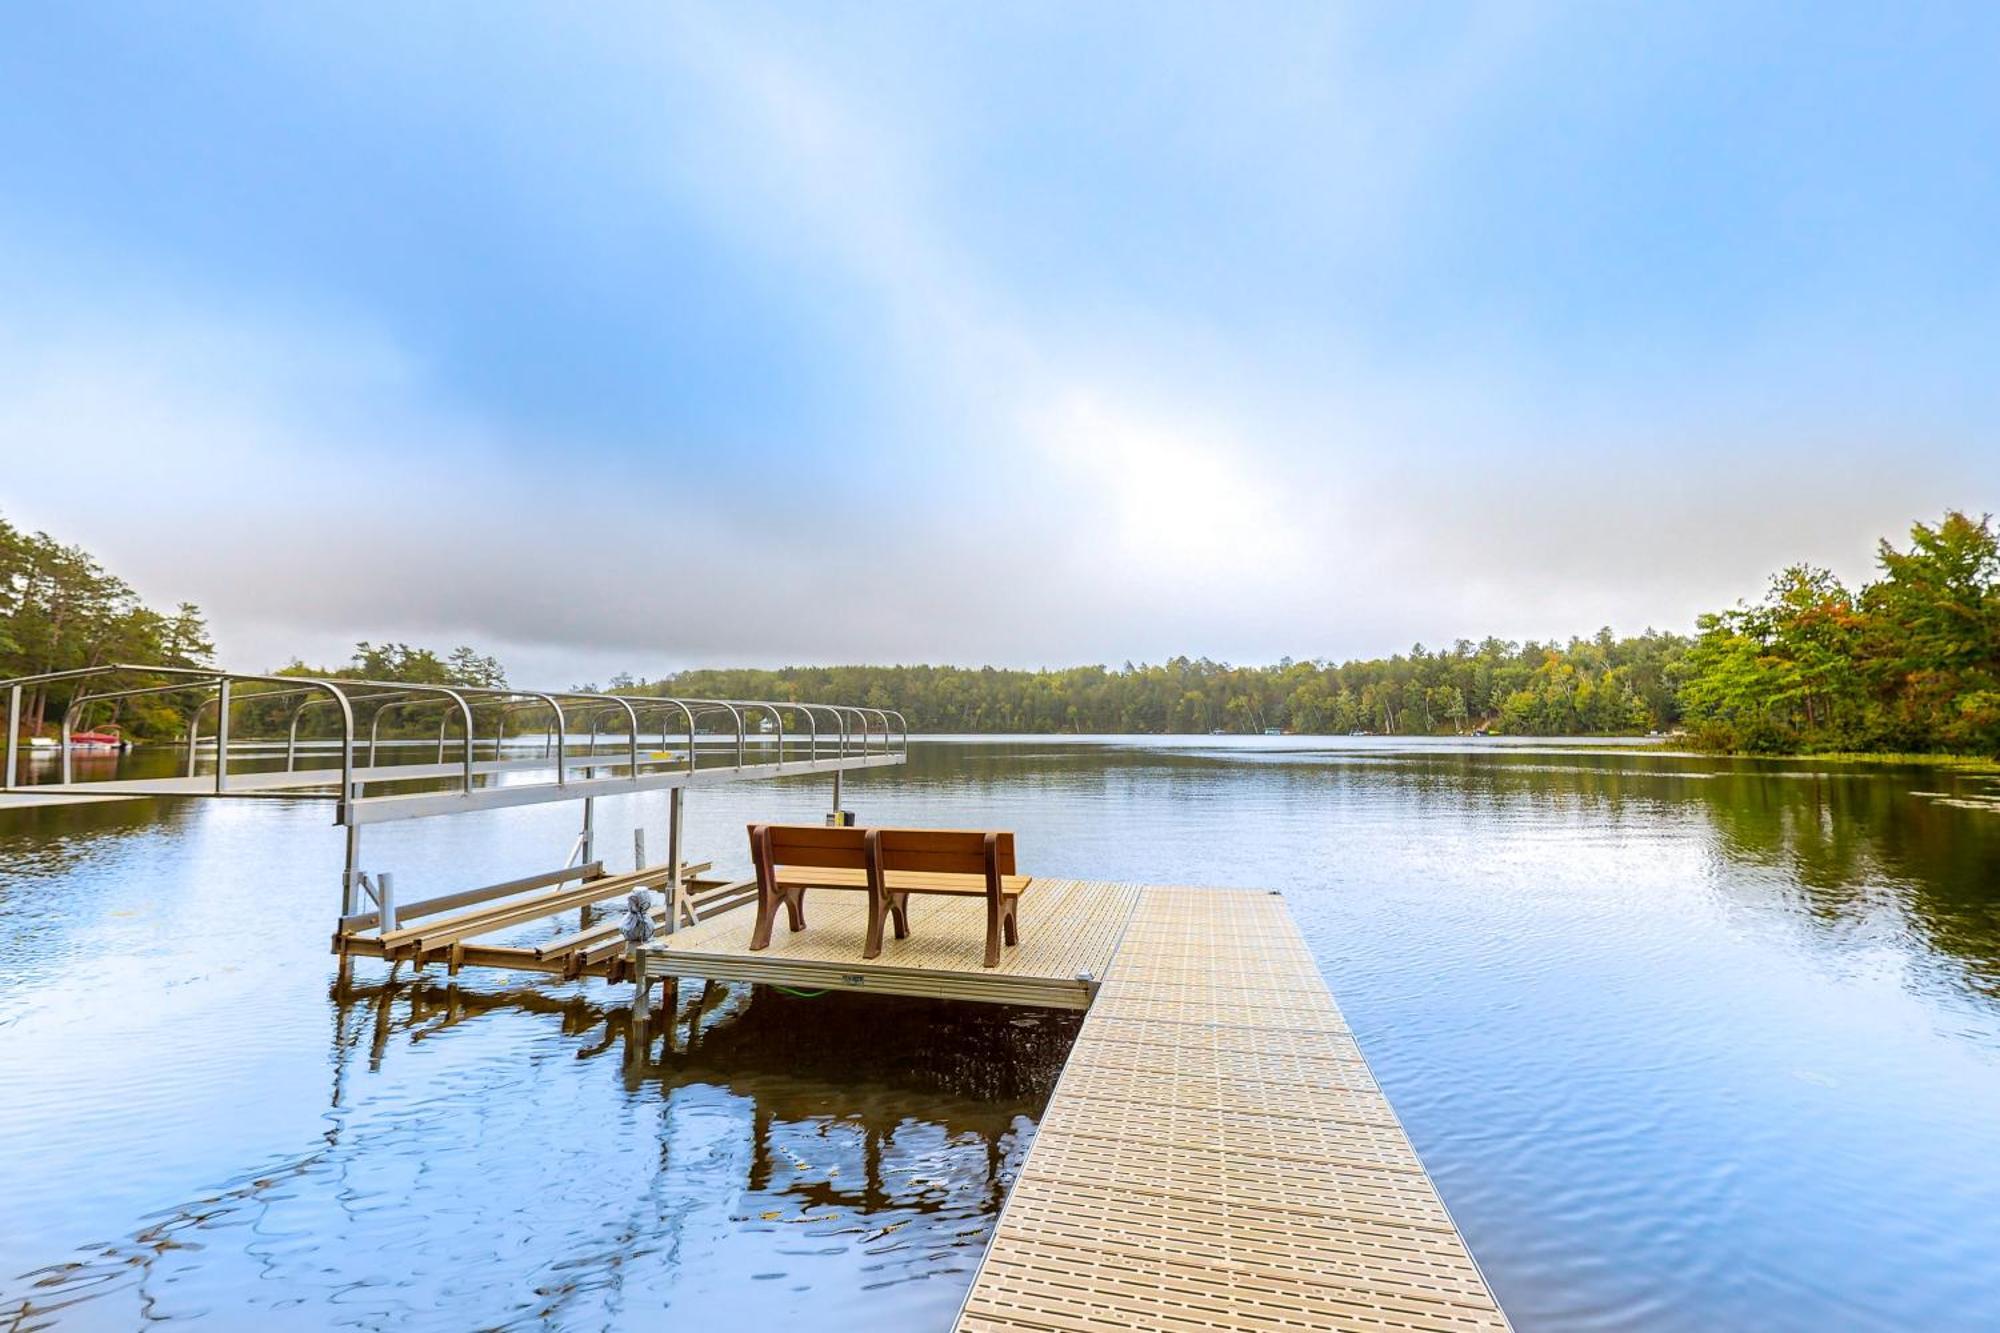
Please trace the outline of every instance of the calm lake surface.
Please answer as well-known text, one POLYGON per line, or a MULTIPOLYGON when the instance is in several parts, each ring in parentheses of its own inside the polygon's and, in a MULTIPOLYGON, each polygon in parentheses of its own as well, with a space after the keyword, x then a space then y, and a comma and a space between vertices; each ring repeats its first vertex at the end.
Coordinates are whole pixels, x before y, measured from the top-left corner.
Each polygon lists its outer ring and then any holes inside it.
MULTIPOLYGON (((1361 740, 1024 738, 914 743, 909 767, 850 777, 846 801, 865 821, 1014 827, 1024 870, 1145 881, 1281 888, 1372 1064, 1507 1310, 1521 1329, 1989 1329, 2000 1326, 2000 782, 1946 771, 1717 760, 1644 751, 1361 740)), ((319 803, 137 802, 0 816, 0 1329, 125 1329, 160 1321, 260 1330, 667 1327, 943 1328, 954 1314, 1076 1027, 1072 1015, 730 989, 649 1068, 626 1059, 625 988, 496 974, 404 977, 390 990, 373 962, 337 997, 326 943, 338 898, 339 836, 319 803)), ((577 811, 543 806, 368 829, 364 862, 396 873, 404 900, 560 864, 577 811)), ((742 867, 747 819, 819 817, 827 780, 699 791, 687 798, 691 856, 742 867)), ((600 801, 600 850, 622 867, 635 819, 664 847, 664 797, 600 801)))

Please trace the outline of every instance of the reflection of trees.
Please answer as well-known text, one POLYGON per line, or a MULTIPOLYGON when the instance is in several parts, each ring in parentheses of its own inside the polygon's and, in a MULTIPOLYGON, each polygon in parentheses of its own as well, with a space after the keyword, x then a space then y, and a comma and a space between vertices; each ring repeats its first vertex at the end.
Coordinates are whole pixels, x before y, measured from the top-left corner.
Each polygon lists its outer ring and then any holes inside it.
POLYGON ((1746 764, 1703 786, 1704 804, 1723 847, 1733 859, 1782 868, 1798 887, 1801 908, 1829 924, 1846 924, 1890 904, 1934 955, 1953 961, 1977 990, 2000 997, 2000 819, 1991 811, 1955 807, 1918 793, 1961 786, 1963 779, 1935 770, 1817 773, 1746 764))
POLYGON ((161 826, 186 825, 193 815, 193 803, 158 799, 127 799, 23 807, 0 810, 0 858, 6 861, 8 874, 0 879, 0 887, 10 880, 32 876, 45 879, 70 873, 87 850, 93 835, 157 829, 161 826))
MULTIPOLYGON (((1827 926, 1845 928, 1886 907, 1895 910, 1932 963, 1941 961, 1977 991, 2000 998, 2000 812, 1949 805, 1922 793, 1987 791, 1989 782, 1931 768, 1806 767, 1804 761, 1723 760, 1643 754, 1542 754, 1407 756, 1393 768, 1396 787, 1465 808, 1473 819, 1518 817, 1524 805, 1553 812, 1583 809, 1608 826, 1657 831, 1663 817, 1698 808, 1722 856, 1732 863, 1772 869, 1775 876, 1734 876, 1729 882, 1745 907, 1777 908, 1827 926)), ((1336 766, 1329 770, 1335 783, 1380 783, 1382 766, 1336 766)))
POLYGON ((1029 743, 912 747, 911 777, 968 788, 967 804, 1017 805, 1026 783, 1036 798, 1119 804, 1134 789, 1144 789, 1136 818, 1159 818, 1147 808, 1182 795, 1220 801, 1249 800, 1290 809, 1323 809, 1336 821, 1344 805, 1417 798, 1429 813, 1453 813, 1474 830, 1536 816, 1586 815, 1592 824, 1647 835, 1698 812, 1718 854, 1732 864, 1776 873, 1724 876, 1721 884, 1753 911, 1772 908, 1840 930, 1885 909, 1898 913, 1924 964, 1940 964, 1979 992, 2000 998, 2000 809, 1953 806, 1920 793, 1993 798, 2000 790, 1991 779, 1925 766, 1812 766, 1809 760, 1722 759, 1651 752, 1472 749, 1451 752, 1288 748, 1246 750, 1089 745, 1052 738, 1029 743))

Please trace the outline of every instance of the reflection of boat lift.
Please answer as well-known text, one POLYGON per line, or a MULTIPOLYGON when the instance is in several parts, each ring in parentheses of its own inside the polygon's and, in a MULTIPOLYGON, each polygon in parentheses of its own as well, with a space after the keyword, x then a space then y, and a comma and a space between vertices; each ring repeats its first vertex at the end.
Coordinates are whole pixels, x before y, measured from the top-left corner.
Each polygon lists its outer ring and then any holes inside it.
POLYGON ((682 857, 682 796, 687 788, 824 772, 833 778, 832 807, 838 814, 845 772, 905 762, 908 726, 895 710, 829 705, 436 685, 141 665, 109 665, 3 681, 9 722, 0 808, 172 796, 324 800, 346 832, 340 915, 333 942, 345 975, 350 957, 517 968, 563 975, 622 976, 624 941, 616 926, 592 926, 593 907, 641 888, 665 893, 652 917, 669 932, 698 919, 703 905, 724 911, 742 898, 682 857), (399 904, 392 873, 364 867, 360 831, 370 824, 559 801, 582 801, 581 829, 560 868, 399 904), (76 741, 105 734, 84 729, 93 712, 140 696, 178 708, 186 720, 184 774, 144 778, 80 777, 72 761, 76 741), (595 799, 657 791, 668 796, 667 858, 648 866, 642 828, 635 831, 635 871, 610 875, 597 851, 595 799), (33 781, 20 764, 24 690, 70 690, 61 718, 58 780, 33 781), (434 754, 412 762, 380 757, 382 724, 423 722, 426 708, 438 719, 434 754), (580 914, 579 932, 534 948, 483 942, 481 937, 572 910, 580 914))

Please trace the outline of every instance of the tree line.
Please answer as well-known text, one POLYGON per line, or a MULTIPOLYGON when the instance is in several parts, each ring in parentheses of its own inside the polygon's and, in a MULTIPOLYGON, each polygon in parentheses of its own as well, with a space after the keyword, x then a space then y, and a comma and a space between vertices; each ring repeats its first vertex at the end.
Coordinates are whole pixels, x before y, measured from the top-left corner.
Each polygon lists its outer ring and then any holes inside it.
POLYGON ((1681 667, 1680 704, 1701 742, 1713 748, 1740 750, 1940 751, 2000 755, 2000 548, 1990 515, 1976 519, 1952 510, 1937 525, 1914 524, 1907 547, 1878 543, 1878 578, 1851 591, 1827 570, 1801 563, 1776 574, 1760 601, 1702 617, 1681 667))
POLYGON ((634 686, 645 692, 809 702, 856 703, 902 711, 913 732, 1254 733, 1269 731, 1427 735, 1499 730, 1530 734, 1620 734, 1648 731, 1678 717, 1671 676, 1688 640, 1658 631, 1621 639, 1606 630, 1591 638, 1558 643, 1462 640, 1438 651, 1419 646, 1388 658, 1340 663, 1286 660, 1269 667, 1234 666, 1204 658, 1176 657, 1164 663, 1035 670, 922 666, 693 670, 634 686))
MULTIPOLYGON (((125 661, 189 667, 207 664, 214 651, 205 621, 195 604, 182 602, 168 612, 146 607, 128 584, 108 571, 82 547, 64 544, 43 533, 24 533, 0 516, 0 679, 72 670, 125 661)), ((181 726, 180 709, 168 698, 119 700, 109 720, 140 736, 171 734, 181 726)), ((24 731, 34 736, 57 726, 71 695, 70 687, 59 683, 28 688, 23 697, 24 731)))
MULTIPOLYGON (((1991 519, 1951 511, 1938 524, 1914 524, 1907 547, 1879 543, 1879 577, 1852 592, 1825 570, 1801 563, 1778 573, 1761 600, 1700 617, 1693 636, 1660 631, 1548 641, 1467 640, 1363 661, 1284 660, 1273 666, 1237 666, 1204 658, 1034 670, 916 665, 687 670, 651 682, 620 674, 606 688, 637 693, 859 704, 901 711, 913 732, 1211 733, 1625 735, 1686 729, 1697 743, 1715 749, 2000 752, 2000 550, 1991 519)), ((121 660, 202 666, 214 656, 205 622, 192 603, 154 612, 86 552, 39 534, 23 534, 0 518, 0 676, 34 674, 121 660)), ((503 665, 468 646, 449 651, 363 641, 347 664, 328 670, 293 661, 278 672, 417 683, 505 686, 503 665)), ((123 704, 118 719, 135 737, 184 735, 184 712, 168 697, 123 704)), ((58 687, 34 691, 24 711, 29 729, 46 730, 68 695, 58 687)))
POLYGON ((640 687, 660 692, 818 702, 859 702, 902 711, 913 731, 1173 733, 1288 731, 1297 733, 1614 735, 1683 730, 1699 747, 1732 751, 1940 751, 2000 755, 2000 544, 1991 519, 1949 510, 1937 524, 1915 523, 1904 548, 1883 539, 1878 546, 1879 577, 1852 592, 1826 570, 1802 563, 1776 574, 1762 600, 1699 617, 1694 637, 1656 631, 1619 639, 1609 629, 1563 642, 1483 640, 1359 661, 1287 660, 1265 668, 1181 656, 1159 665, 1089 666, 1039 671, 920 666, 687 671, 640 687))

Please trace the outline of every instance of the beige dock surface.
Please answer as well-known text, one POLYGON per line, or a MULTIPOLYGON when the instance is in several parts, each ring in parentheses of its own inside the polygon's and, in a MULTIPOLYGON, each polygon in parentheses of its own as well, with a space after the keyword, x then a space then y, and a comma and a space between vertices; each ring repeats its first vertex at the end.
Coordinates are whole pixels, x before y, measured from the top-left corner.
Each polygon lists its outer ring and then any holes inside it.
POLYGON ((860 893, 808 891, 805 931, 776 929, 770 949, 749 951, 752 912, 742 907, 660 939, 644 950, 649 974, 1082 1008, 1089 1010, 960 1314, 960 1333, 1248 1333, 1252 1330, 1402 1330, 1465 1333, 1509 1327, 1340 1014, 1280 896, 1265 891, 1150 887, 1039 877, 1021 905, 1021 942, 991 971, 982 965, 985 905, 979 898, 912 897, 912 935, 864 961, 865 899, 860 893))
POLYGON ((913 895, 908 907, 912 936, 903 940, 889 939, 877 959, 863 961, 867 905, 863 894, 828 890, 806 893, 806 929, 794 934, 781 917, 769 948, 754 952, 747 948, 753 914, 745 908, 659 938, 647 951, 649 973, 880 993, 966 999, 1084 1009, 1109 966, 1141 892, 1137 886, 1037 877, 1020 906, 1021 943, 1005 950, 998 968, 984 968, 985 904, 981 898, 913 895))
POLYGON ((960 1333, 1111 1333, 1115 1330, 1504 1330, 1509 1326, 1355 1044, 1279 896, 1254 891, 1145 888, 1138 899, 960 1314, 960 1333))

